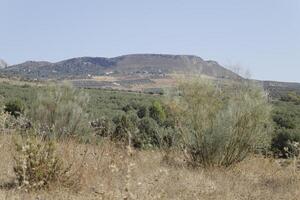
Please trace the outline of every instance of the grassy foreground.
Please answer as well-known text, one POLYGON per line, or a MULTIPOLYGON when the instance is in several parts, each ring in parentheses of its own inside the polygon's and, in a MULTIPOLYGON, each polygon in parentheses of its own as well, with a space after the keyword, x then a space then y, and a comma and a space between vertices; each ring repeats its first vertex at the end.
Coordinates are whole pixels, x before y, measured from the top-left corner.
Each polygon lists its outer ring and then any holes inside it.
POLYGON ((224 200, 241 199, 271 199, 275 200, 284 199, 299 199, 300 195, 300 173, 295 169, 295 164, 284 165, 280 164, 278 160, 269 159, 253 156, 229 169, 216 168, 212 169, 205 169, 197 168, 192 169, 187 166, 182 156, 178 153, 170 153, 172 160, 168 159, 163 152, 157 150, 147 151, 133 150, 129 153, 107 141, 103 142, 101 145, 79 144, 70 140, 59 143, 58 148, 58 153, 67 163, 72 164, 73 168, 74 177, 80 176, 80 181, 74 183, 74 187, 69 187, 68 189, 58 188, 54 185, 48 190, 28 193, 17 189, 12 181, 14 178, 13 167, 13 157, 14 153, 13 135, 2 135, 0 138, 0 155, 1 159, 0 166, 0 199, 18 199, 22 200, 37 199, 73 199, 77 200, 90 199, 197 199, 220 199, 224 200))
POLYGON ((247 90, 248 87, 234 88, 234 93, 223 93, 211 85, 196 83, 182 88, 181 97, 169 95, 174 101, 160 101, 164 96, 104 90, 75 90, 68 87, 52 88, 26 85, 0 84, 0 104, 5 104, 5 109, 0 116, 0 199, 79 199, 226 199, 300 199, 300 167, 298 143, 299 125, 299 106, 300 96, 292 94, 280 99, 273 100, 272 124, 261 111, 267 111, 269 117, 269 102, 261 101, 255 89, 247 90), (274 122, 275 130, 269 131, 273 135, 272 148, 258 145, 254 133, 260 133, 260 127, 265 134, 265 128, 272 127, 274 122), (236 153, 248 146, 251 150, 246 149, 247 156, 235 159, 236 153), (257 153, 264 149, 270 158, 266 158, 257 153), (226 158, 235 158, 227 165, 222 163, 226 158), (83 97, 91 97, 89 102, 83 97), (182 137, 178 137, 177 129, 182 137), (17 100, 21 100, 24 106, 17 100), (262 120, 252 121, 258 118, 262 120), (34 143, 35 139, 40 141, 34 143))

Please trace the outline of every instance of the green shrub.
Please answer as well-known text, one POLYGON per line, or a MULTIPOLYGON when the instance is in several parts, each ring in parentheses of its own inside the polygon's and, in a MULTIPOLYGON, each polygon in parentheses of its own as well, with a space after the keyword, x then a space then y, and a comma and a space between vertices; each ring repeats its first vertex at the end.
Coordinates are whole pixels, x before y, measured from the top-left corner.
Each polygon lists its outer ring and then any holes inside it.
POLYGON ((161 129, 155 120, 151 118, 147 117, 140 120, 142 121, 139 122, 138 129, 139 131, 134 135, 133 139, 133 143, 135 147, 140 148, 144 148, 159 147, 161 143, 161 132, 160 134, 161 129))
POLYGON ((140 118, 143 118, 149 115, 149 112, 147 107, 145 106, 141 106, 137 112, 137 116, 140 118))
POLYGON ((141 119, 138 126, 138 131, 134 136, 134 142, 135 147, 140 148, 146 149, 149 148, 163 148, 161 149, 174 147, 178 144, 179 138, 178 132, 173 128, 171 127, 161 126, 153 119, 149 117, 144 117, 146 118, 141 119))
POLYGON ((141 119, 138 118, 135 113, 127 113, 126 115, 122 115, 114 118, 115 128, 111 135, 111 139, 115 141, 119 141, 124 144, 128 144, 129 133, 131 137, 131 143, 133 147, 141 149, 158 148, 169 147, 173 145, 178 139, 178 134, 177 137, 173 128, 161 126, 153 119, 149 117, 145 117, 141 119))
POLYGON ((300 142, 300 133, 295 130, 282 128, 277 130, 276 129, 276 133, 272 140, 272 143, 271 148, 275 156, 282 158, 289 158, 294 156, 298 156, 299 154, 298 148, 295 144, 300 142))
POLYGON ((96 120, 92 122, 91 121, 91 125, 94 131, 97 136, 106 137, 110 137, 112 134, 114 130, 114 127, 112 121, 110 119, 104 118, 103 117, 101 118, 96 120))
POLYGON ((29 118, 38 129, 47 137, 57 137, 59 138, 67 136, 84 136, 90 132, 90 125, 88 120, 88 116, 85 112, 85 108, 87 104, 89 99, 87 95, 80 90, 74 88, 70 86, 62 85, 64 86, 51 86, 44 88, 44 91, 40 91, 35 102, 30 110, 27 114, 29 118))
POLYGON ((159 101, 154 101, 149 109, 149 111, 150 117, 157 121, 160 125, 161 124, 166 120, 166 115, 164 110, 162 106, 159 101))
POLYGON ((300 134, 298 125, 299 123, 299 110, 298 105, 291 101, 287 102, 288 101, 277 101, 276 110, 273 115, 273 120, 275 124, 275 132, 272 139, 271 149, 275 157, 288 158, 299 155, 298 148, 293 145, 300 142, 300 134))
POLYGON ((124 112, 128 112, 134 110, 134 108, 129 104, 127 104, 127 105, 122 108, 122 109, 124 112))
POLYGON ((22 114, 23 114, 25 108, 24 104, 21 100, 17 99, 13 100, 11 100, 6 103, 5 106, 4 111, 8 113, 17 118, 18 117, 22 114))
POLYGON ((247 155, 255 149, 269 145, 268 136, 268 130, 271 126, 270 117, 271 107, 267 102, 267 97, 262 89, 249 83, 243 82, 233 82, 221 87, 207 80, 193 80, 195 81, 184 82, 180 84, 178 92, 181 96, 174 97, 169 104, 173 109, 176 114, 176 125, 180 132, 184 149, 188 159, 192 165, 213 166, 229 166, 244 159, 247 155))
POLYGON ((61 159, 56 155, 54 142, 50 141, 41 141, 34 137, 30 137, 25 140, 26 141, 16 142, 16 154, 14 158, 15 163, 14 170, 16 177, 16 181, 19 187, 26 190, 36 190, 48 188, 51 184, 62 183, 68 180, 67 175, 69 171, 69 167, 65 167, 61 159))
POLYGON ((136 99, 135 101, 134 99, 129 102, 131 103, 129 103, 122 108, 123 111, 126 112, 137 110, 142 106, 137 102, 136 103, 136 99))
POLYGON ((298 105, 300 104, 300 96, 295 92, 289 92, 285 95, 281 96, 280 100, 282 101, 291 102, 292 102, 298 105))
POLYGON ((137 120, 135 117, 127 115, 124 115, 114 118, 115 127, 116 127, 114 131, 111 136, 112 139, 117 141, 121 141, 127 143, 128 141, 129 134, 132 135, 134 135, 137 131, 137 120))
POLYGON ((278 112, 273 115, 273 120, 276 124, 276 125, 280 127, 280 128, 293 129, 296 127, 295 119, 294 115, 288 113, 278 112))

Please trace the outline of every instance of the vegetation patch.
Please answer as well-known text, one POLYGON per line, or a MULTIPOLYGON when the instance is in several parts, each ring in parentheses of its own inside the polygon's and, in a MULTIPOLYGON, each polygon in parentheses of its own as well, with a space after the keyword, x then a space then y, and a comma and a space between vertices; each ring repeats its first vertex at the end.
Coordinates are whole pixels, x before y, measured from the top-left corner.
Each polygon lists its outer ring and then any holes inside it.
POLYGON ((228 166, 241 161, 250 153, 256 149, 263 148, 267 148, 269 143, 268 141, 271 125, 271 107, 267 101, 267 94, 260 88, 247 82, 233 83, 227 87, 223 88, 209 81, 208 80, 197 80, 181 83, 177 92, 181 95, 172 97, 171 104, 176 115, 176 125, 182 137, 183 149, 187 154, 187 158, 193 165, 210 166, 228 166))
POLYGON ((65 184, 69 181, 69 177, 70 167, 65 167, 63 162, 61 158, 56 154, 56 147, 54 141, 43 141, 38 139, 38 137, 27 137, 26 139, 22 139, 19 141, 15 142, 15 147, 16 152, 14 158, 15 163, 14 170, 16 178, 16 181, 20 189, 24 189, 25 191, 34 190, 38 190, 48 188, 52 185, 57 184, 61 186, 65 184))

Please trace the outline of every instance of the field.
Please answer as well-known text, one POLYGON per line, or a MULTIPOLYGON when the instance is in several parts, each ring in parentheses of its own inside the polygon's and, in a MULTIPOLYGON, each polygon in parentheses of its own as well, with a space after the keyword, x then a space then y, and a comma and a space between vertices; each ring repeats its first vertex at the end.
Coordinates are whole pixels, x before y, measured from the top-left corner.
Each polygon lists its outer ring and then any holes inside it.
MULTIPOLYGON (((87 111, 93 119, 103 117, 103 116, 111 118, 125 112, 121 109, 125 106, 130 103, 136 103, 141 104, 150 105, 152 101, 160 98, 160 95, 153 95, 136 92, 131 92, 121 91, 106 89, 83 89, 90 97, 90 99, 87 107, 87 111)), ((42 85, 31 85, 18 83, 18 85, 6 82, 0 84, 0 94, 2 105, 6 102, 12 99, 19 99, 23 101, 29 109, 37 94, 37 92, 42 90, 42 85)))
POLYGON ((132 74, 130 75, 107 75, 91 77, 90 79, 78 79, 70 80, 75 86, 83 88, 108 88, 118 90, 127 90, 139 92, 146 92, 150 89, 166 88, 173 87, 176 81, 174 78, 175 74, 160 74, 156 75, 144 74, 136 75, 132 74))
POLYGON ((13 199, 18 200, 41 199, 73 199, 77 200, 90 199, 180 199, 197 199, 201 200, 216 199, 224 200, 241 199, 265 200, 270 199, 276 200, 287 199, 295 200, 299 199, 300 193, 299 189, 300 185, 300 178, 298 169, 295 173, 293 164, 282 167, 275 159, 267 159, 260 157, 252 157, 229 169, 194 169, 187 167, 181 155, 174 152, 176 159, 170 160, 165 156, 165 152, 157 151, 134 151, 129 155, 122 149, 109 142, 105 142, 101 145, 80 145, 71 141, 59 143, 59 155, 65 160, 79 167, 74 169, 81 177, 75 188, 58 188, 54 186, 48 191, 40 191, 28 193, 14 188, 12 182, 14 175, 12 169, 13 162, 12 137, 8 135, 2 135, 0 138, 0 153, 2 161, 0 165, 1 174, 0 175, 0 199, 13 199))

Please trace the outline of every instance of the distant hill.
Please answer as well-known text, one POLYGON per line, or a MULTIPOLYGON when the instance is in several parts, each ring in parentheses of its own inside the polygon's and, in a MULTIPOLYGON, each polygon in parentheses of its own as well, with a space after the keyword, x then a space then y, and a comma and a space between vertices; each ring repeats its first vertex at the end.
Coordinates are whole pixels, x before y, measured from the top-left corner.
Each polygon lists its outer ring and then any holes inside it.
POLYGON ((158 74, 181 73, 194 73, 201 74, 217 78, 227 78, 231 79, 240 78, 238 75, 223 67, 214 61, 206 61, 201 58, 196 56, 184 55, 149 54, 134 54, 132 55, 126 55, 112 58, 96 57, 82 57, 69 59, 54 63, 42 61, 28 61, 24 63, 13 65, 1 70, 1 72, 10 75, 25 77, 31 79, 50 79, 73 78, 84 78, 90 76, 97 76, 107 74, 119 74, 123 75, 134 74, 158 74))
MULTIPOLYGON (((188 55, 147 54, 131 54, 112 58, 98 57, 81 57, 69 59, 54 63, 43 61, 29 61, 16 65, 8 66, 4 61, 0 60, 0 73, 6 77, 17 77, 34 80, 43 80, 54 79, 58 80, 71 79, 72 83, 77 87, 92 88, 106 88, 126 90, 150 92, 160 92, 161 88, 174 86, 174 79, 173 74, 202 74, 219 80, 224 79, 241 79, 242 77, 218 64, 216 61, 206 61, 199 57, 188 55)), ((295 91, 300 94, 300 83, 288 83, 272 81, 258 81, 272 96, 277 98, 285 94, 290 91, 295 91)))
POLYGON ((262 81, 264 89, 268 91, 272 97, 278 98, 289 93, 290 92, 296 92, 299 96, 300 94, 300 83, 290 82, 285 82, 267 81, 262 81))

